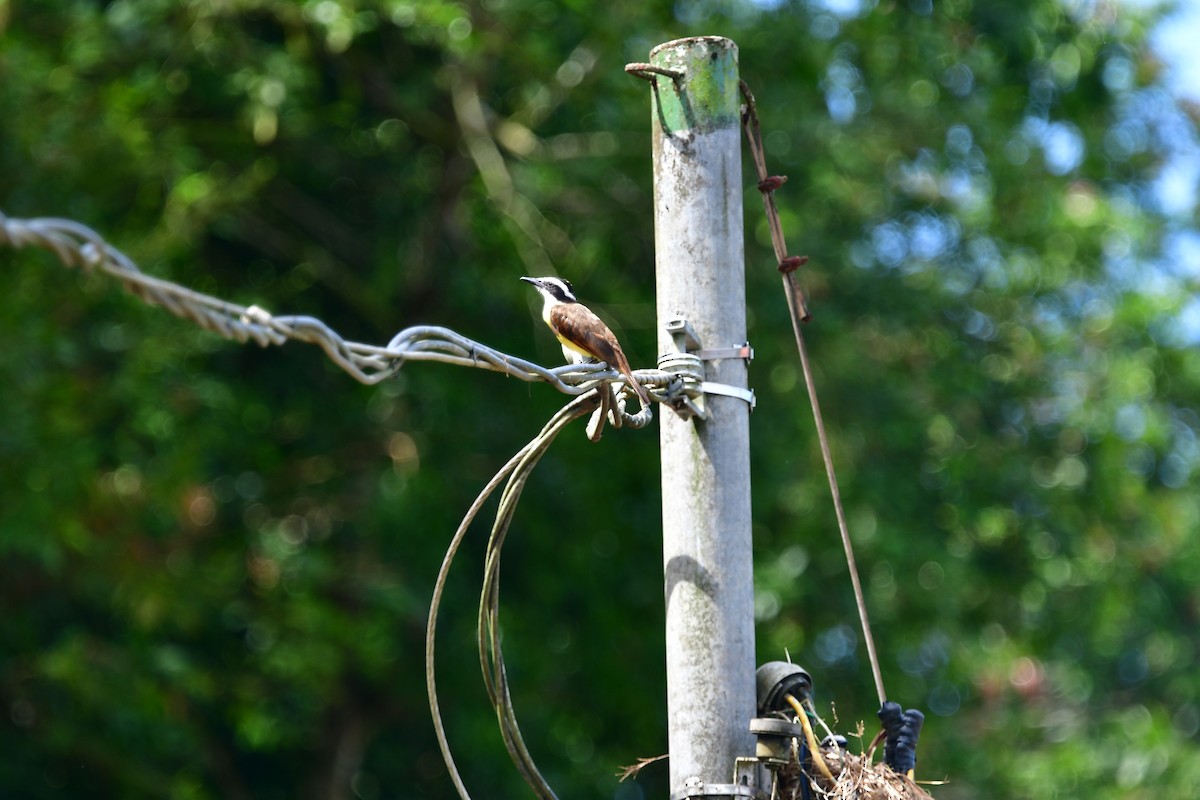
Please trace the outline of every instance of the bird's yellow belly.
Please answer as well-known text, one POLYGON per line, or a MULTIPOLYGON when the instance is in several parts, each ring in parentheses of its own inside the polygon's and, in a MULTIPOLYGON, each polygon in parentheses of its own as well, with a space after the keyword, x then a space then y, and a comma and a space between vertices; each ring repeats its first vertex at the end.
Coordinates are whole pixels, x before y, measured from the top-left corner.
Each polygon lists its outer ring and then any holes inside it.
POLYGON ((556 337, 562 346, 564 356, 568 361, 581 362, 592 360, 596 357, 559 334, 555 333, 556 337))
POLYGON ((543 306, 542 315, 544 321, 561 344, 564 357, 569 363, 580 363, 595 360, 595 355, 589 352, 560 334, 551 322, 552 303, 548 302, 543 306))

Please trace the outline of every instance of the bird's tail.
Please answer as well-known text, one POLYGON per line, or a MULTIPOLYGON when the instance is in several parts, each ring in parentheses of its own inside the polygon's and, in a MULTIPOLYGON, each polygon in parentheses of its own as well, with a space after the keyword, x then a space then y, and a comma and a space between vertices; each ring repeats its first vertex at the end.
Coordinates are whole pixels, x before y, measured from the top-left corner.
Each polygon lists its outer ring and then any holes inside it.
POLYGON ((634 377, 631 370, 627 369, 622 372, 628 380, 634 392, 636 393, 643 408, 649 408, 652 402, 647 389, 639 382, 634 377))

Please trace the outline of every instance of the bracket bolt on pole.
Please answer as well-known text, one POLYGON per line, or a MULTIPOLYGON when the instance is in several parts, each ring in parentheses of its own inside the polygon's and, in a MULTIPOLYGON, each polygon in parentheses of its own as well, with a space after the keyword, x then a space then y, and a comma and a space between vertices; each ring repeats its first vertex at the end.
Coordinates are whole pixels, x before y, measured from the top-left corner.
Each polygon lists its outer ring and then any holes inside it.
POLYGON ((700 349, 700 343, 696 333, 687 319, 677 316, 667 321, 664 326, 671 339, 675 350, 659 357, 658 368, 674 374, 680 382, 678 392, 668 398, 668 404, 683 419, 707 419, 703 389, 705 374, 703 362, 700 356, 694 352, 700 349))

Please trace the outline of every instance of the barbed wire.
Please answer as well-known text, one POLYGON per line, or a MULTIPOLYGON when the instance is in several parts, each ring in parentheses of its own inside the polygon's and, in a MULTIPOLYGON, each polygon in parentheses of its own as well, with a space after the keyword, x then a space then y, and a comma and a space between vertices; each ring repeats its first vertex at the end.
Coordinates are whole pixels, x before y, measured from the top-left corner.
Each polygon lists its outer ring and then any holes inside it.
MULTIPOLYGON (((504 353, 442 326, 414 326, 399 331, 385 347, 348 341, 316 317, 300 315, 277 316, 256 305, 242 306, 143 273, 129 257, 105 241, 95 230, 73 220, 58 218, 17 219, 0 212, 0 244, 17 249, 36 247, 52 251, 65 266, 102 272, 116 279, 127 292, 226 338, 243 343, 252 341, 263 347, 282 345, 290 340, 319 346, 330 360, 358 381, 371 386, 395 375, 407 361, 433 361, 498 372, 527 382, 546 382, 565 394, 579 396, 602 384, 626 380, 616 371, 603 364, 571 364, 551 369, 504 353)), ((662 401, 679 391, 676 376, 658 369, 634 371, 634 378, 648 387, 653 398, 662 401)), ((637 428, 648 424, 653 413, 647 408, 633 415, 618 409, 625 424, 637 428)))
POLYGON ((806 388, 808 394, 839 531, 848 567, 871 671, 881 706, 887 701, 881 670, 837 478, 829 441, 818 398, 814 375, 802 330, 803 324, 812 319, 794 272, 809 261, 806 256, 788 256, 780 217, 774 198, 774 192, 786 182, 786 176, 770 176, 767 169, 765 152, 755 98, 746 81, 739 81, 739 88, 744 100, 742 108, 742 125, 759 180, 758 187, 763 199, 774 251, 780 272, 806 388))

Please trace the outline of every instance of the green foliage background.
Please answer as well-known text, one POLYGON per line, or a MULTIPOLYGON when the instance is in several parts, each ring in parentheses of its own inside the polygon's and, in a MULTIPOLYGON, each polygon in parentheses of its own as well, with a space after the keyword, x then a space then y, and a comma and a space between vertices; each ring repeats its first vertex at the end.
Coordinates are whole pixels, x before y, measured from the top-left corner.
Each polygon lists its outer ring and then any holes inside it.
MULTIPOLYGON (((1151 18, 1122 5, 1051 0, 846 3, 661 2, 156 0, 0 2, 0 210, 13 217, 64 216, 92 225, 152 274, 278 313, 313 313, 353 340, 382 343, 409 324, 438 324, 549 365, 559 358, 518 275, 557 271, 614 320, 636 367, 654 364, 649 112, 646 86, 621 71, 662 40, 702 33, 733 37, 763 116, 772 171, 791 176, 779 198, 793 251, 813 256, 803 275, 816 318, 807 330, 892 697, 929 711, 919 769, 942 798, 1190 797, 1200 782, 1198 479, 1200 357, 1183 324, 1198 278, 1172 254, 1194 234, 1195 216, 1164 213, 1151 190, 1161 163, 1194 137, 1194 114, 1172 102, 1144 45, 1151 18)), ((311 348, 238 346, 142 304, 102 277, 66 271, 45 253, 3 251, 0 376, 0 709, 0 795, 12 798, 451 798, 424 704, 421 650, 427 602, 446 542, 476 491, 564 400, 550 389, 479 372, 416 363, 381 387, 359 387, 311 348)), ((618 786, 616 768, 666 749, 656 435, 615 431, 593 446, 578 431, 558 441, 526 493, 507 552, 503 598, 507 657, 523 732, 562 797, 652 798, 668 791, 661 766, 618 786)), ((748 288, 758 408, 752 419, 759 657, 803 662, 845 731, 874 718, 874 696, 757 194, 747 168, 748 288)), ((439 653, 447 725, 468 784, 478 797, 525 797, 486 704, 472 643, 482 527, 452 577, 439 653)))

